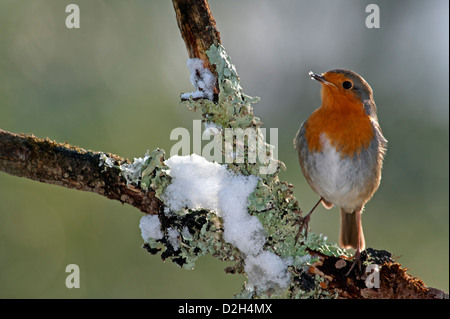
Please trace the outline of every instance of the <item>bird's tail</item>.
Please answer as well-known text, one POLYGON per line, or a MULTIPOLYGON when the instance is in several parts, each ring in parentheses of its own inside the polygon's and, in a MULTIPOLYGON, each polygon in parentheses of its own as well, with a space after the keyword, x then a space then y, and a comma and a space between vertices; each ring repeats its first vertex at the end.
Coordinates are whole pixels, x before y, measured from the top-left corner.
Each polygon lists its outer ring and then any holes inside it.
POLYGON ((352 248, 357 249, 358 237, 360 242, 360 251, 363 251, 365 248, 365 241, 363 231, 362 224, 357 222, 357 214, 362 212, 352 211, 354 212, 346 212, 341 207, 341 221, 340 236, 339 245, 345 249, 352 248))

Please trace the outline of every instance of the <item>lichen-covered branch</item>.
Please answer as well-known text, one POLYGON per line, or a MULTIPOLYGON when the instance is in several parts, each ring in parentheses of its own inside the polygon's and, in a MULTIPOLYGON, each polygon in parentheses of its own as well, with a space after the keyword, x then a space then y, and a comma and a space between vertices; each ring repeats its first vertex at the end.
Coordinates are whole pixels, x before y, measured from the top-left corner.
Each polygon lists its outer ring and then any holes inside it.
MULTIPOLYGON (((93 192, 103 196, 129 204, 148 214, 157 214, 161 206, 161 201, 155 197, 155 192, 151 190, 145 191, 135 185, 128 184, 117 167, 109 167, 102 165, 102 159, 106 154, 98 152, 87 151, 81 148, 66 144, 57 143, 48 139, 40 139, 32 135, 15 134, 0 129, 0 170, 14 176, 23 177, 42 182, 79 190, 93 192)), ((128 161, 116 155, 108 154, 109 160, 123 165, 128 161)))
POLYGON ((449 298, 444 292, 428 287, 420 280, 412 277, 393 260, 388 252, 367 249, 363 253, 361 270, 345 276, 351 264, 349 255, 335 244, 328 242, 324 236, 310 232, 296 244, 295 237, 302 212, 292 190, 293 186, 278 179, 278 172, 285 165, 277 159, 276 150, 263 139, 260 120, 254 116, 252 104, 260 100, 244 94, 235 68, 220 41, 220 37, 206 0, 173 0, 178 25, 191 59, 201 59, 192 61, 191 80, 200 94, 195 97, 191 95, 182 102, 189 110, 200 111, 204 124, 209 128, 225 165, 214 163, 196 155, 166 159, 163 150, 157 149, 131 162, 116 155, 89 151, 73 146, 40 139, 31 135, 15 134, 0 130, 0 170, 9 174, 80 190, 93 192, 131 205, 146 213, 140 223, 145 249, 152 254, 160 254, 163 260, 169 259, 187 270, 193 268, 198 257, 207 254, 234 263, 225 270, 230 273, 245 273, 249 279, 237 297, 250 298, 272 297, 279 298, 449 298), (232 135, 238 133, 257 143, 240 145, 232 135), (211 73, 214 78, 213 98, 206 90, 210 89, 211 73), (259 154, 251 158, 248 154, 259 154))
MULTIPOLYGON (((220 34, 216 28, 216 22, 212 15, 207 1, 189 0, 172 0, 176 16, 177 23, 185 43, 188 55, 191 59, 197 58, 202 60, 204 62, 204 66, 212 72, 216 76, 215 68, 209 61, 206 52, 212 44, 216 45, 220 44, 220 34)), ((217 97, 218 91, 218 85, 214 89, 214 93, 217 97)))
MULTIPOLYGON (((251 215, 258 217, 268 234, 263 250, 281 257, 289 269, 291 276, 291 283, 283 289, 273 283, 272 288, 264 291, 248 287, 238 295, 242 297, 259 297, 272 296, 294 298, 311 297, 376 298, 448 298, 447 294, 425 286, 422 282, 408 275, 405 270, 392 260, 389 253, 367 249, 363 256, 364 264, 360 272, 347 277, 345 275, 349 267, 345 251, 340 250, 336 245, 327 243, 323 237, 312 234, 298 246, 293 239, 295 220, 299 218, 300 208, 292 193, 292 186, 278 180, 278 170, 283 164, 273 157, 272 149, 263 143, 262 147, 276 164, 276 170, 260 170, 267 167, 267 163, 245 161, 241 163, 227 161, 226 146, 221 149, 230 170, 246 175, 250 174, 261 178, 248 201, 248 210, 251 215), (367 265, 379 265, 376 274, 384 287, 370 286, 366 281, 371 274, 365 272, 367 265)), ((174 1, 174 7, 177 14, 177 21, 190 58, 201 58, 205 64, 217 77, 218 97, 212 102, 206 99, 183 101, 190 110, 201 111, 205 124, 212 123, 218 128, 219 141, 221 138, 224 146, 227 142, 224 131, 228 128, 254 129, 260 137, 260 120, 254 117, 251 104, 256 103, 259 99, 249 97, 243 93, 236 70, 227 54, 219 41, 211 41, 209 37, 212 29, 218 35, 207 1, 174 1), (180 3, 189 4, 182 12, 178 10, 180 3), (197 45, 200 39, 203 45, 197 45), (209 40, 203 41, 206 36, 209 40)), ((222 247, 213 252, 224 260, 231 255, 237 262, 235 267, 231 267, 231 271, 244 272, 250 277, 249 270, 264 273, 264 265, 255 270, 247 267, 246 253, 230 254, 222 247)), ((185 258, 180 259, 170 243, 165 240, 166 251, 170 251, 178 261, 189 260, 192 255, 188 249, 180 250, 185 258)), ((210 225, 215 225, 213 235, 222 232, 220 225, 221 220, 213 215, 209 215, 210 225)), ((187 209, 182 212, 171 212, 170 216, 186 216, 196 213, 187 209)), ((205 238, 210 238, 207 227, 203 227, 205 238)), ((246 150, 248 154, 252 151, 248 145, 246 150)), ((182 240, 190 240, 184 236, 180 236, 182 240)), ((147 247, 152 251, 151 244, 147 247)))

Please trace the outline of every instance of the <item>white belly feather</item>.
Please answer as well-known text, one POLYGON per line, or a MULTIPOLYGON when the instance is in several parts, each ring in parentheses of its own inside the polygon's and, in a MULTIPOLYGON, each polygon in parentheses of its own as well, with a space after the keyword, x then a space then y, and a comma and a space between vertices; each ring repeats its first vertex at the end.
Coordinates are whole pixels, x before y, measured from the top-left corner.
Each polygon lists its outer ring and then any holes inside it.
POLYGON ((314 167, 315 173, 310 175, 314 176, 314 186, 317 192, 326 200, 342 208, 347 211, 351 211, 362 205, 364 200, 362 197, 364 190, 365 174, 361 174, 360 166, 354 158, 342 157, 335 148, 330 143, 326 135, 322 133, 321 142, 323 147, 321 152, 314 153, 314 167))

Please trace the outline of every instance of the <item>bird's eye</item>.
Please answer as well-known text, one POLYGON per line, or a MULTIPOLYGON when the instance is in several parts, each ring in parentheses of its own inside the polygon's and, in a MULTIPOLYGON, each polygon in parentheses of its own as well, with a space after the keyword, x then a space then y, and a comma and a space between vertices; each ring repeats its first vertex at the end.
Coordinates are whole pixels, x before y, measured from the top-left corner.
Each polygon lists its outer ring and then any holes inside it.
POLYGON ((342 85, 344 89, 348 89, 352 88, 352 83, 349 81, 344 81, 342 84, 342 85))

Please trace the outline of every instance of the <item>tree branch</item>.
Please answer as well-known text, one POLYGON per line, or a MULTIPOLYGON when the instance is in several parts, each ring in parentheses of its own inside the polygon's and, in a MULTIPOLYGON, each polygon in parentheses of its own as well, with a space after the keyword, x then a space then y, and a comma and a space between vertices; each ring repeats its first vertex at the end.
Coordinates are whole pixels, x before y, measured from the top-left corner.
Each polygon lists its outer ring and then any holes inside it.
POLYGON ((320 276, 323 280, 320 285, 327 291, 337 294, 339 298, 356 299, 448 299, 449 295, 443 291, 438 289, 426 286, 423 281, 408 274, 406 269, 402 268, 401 265, 393 260, 389 252, 367 248, 362 254, 362 262, 369 265, 379 265, 377 281, 375 287, 369 288, 366 280, 370 280, 369 276, 374 273, 367 271, 367 266, 364 266, 360 274, 353 274, 347 278, 345 275, 351 262, 346 262, 341 258, 326 255, 311 251, 312 254, 318 256, 319 260, 308 269, 308 273, 320 276))
MULTIPOLYGON (((345 276, 350 266, 343 258, 325 254, 313 249, 308 248, 310 255, 315 257, 319 260, 312 264, 307 273, 297 269, 292 269, 295 275, 294 279, 305 290, 313 290, 307 284, 313 274, 320 277, 322 281, 315 283, 322 289, 341 298, 426 298, 437 299, 448 298, 448 294, 440 290, 428 287, 419 279, 412 277, 397 263, 392 260, 390 253, 369 248, 363 253, 362 261, 380 265, 380 288, 367 288, 365 281, 368 275, 364 273, 365 266, 362 270, 362 276, 353 274, 349 277, 345 276)), ((179 28, 190 58, 197 57, 205 61, 205 65, 217 75, 216 68, 210 66, 205 58, 209 49, 212 44, 217 45, 220 41, 219 33, 216 29, 216 25, 206 0, 173 0, 179 28)), ((291 297, 295 296, 294 291, 291 287, 291 297)), ((292 193, 288 192, 286 198, 292 197, 292 193)))
MULTIPOLYGON (((214 65, 211 64, 206 53, 212 44, 217 45, 221 44, 220 34, 216 28, 216 22, 211 13, 209 5, 207 1, 189 0, 172 0, 176 16, 177 23, 186 46, 189 58, 198 58, 204 61, 204 66, 208 69, 217 77, 217 73, 214 65)), ((214 91, 214 95, 217 96, 219 91, 217 82, 214 91)))
MULTIPOLYGON (((129 204, 148 214, 157 214, 161 224, 160 228, 163 237, 148 241, 144 246, 152 254, 160 252, 163 259, 170 258, 181 266, 191 269, 196 258, 208 253, 221 259, 232 260, 236 265, 227 268, 228 272, 244 273, 244 254, 223 239, 223 226, 220 216, 206 210, 193 210, 184 209, 181 213, 165 211, 161 195, 166 186, 172 181, 164 168, 163 153, 158 150, 151 155, 131 163, 119 156, 86 150, 66 144, 59 144, 47 139, 39 139, 31 135, 15 134, 0 130, 0 170, 12 175, 79 190, 88 191, 129 204), (177 230, 181 230, 175 242, 181 244, 176 250, 172 234, 177 230), (131 169, 131 178, 125 173, 131 169)), ((278 181, 277 172, 261 176, 258 170, 262 165, 247 163, 242 164, 230 163, 229 168, 244 175, 260 175, 260 180, 254 192, 249 198, 249 213, 258 218, 269 235, 264 246, 264 252, 269 252, 290 260, 288 268, 291 280, 289 287, 280 293, 274 290, 258 291, 244 289, 239 296, 250 297, 318 298, 325 297, 354 298, 448 298, 448 294, 436 289, 427 287, 422 281, 407 274, 405 269, 391 259, 390 253, 367 248, 363 255, 364 265, 360 274, 344 275, 350 266, 342 252, 335 244, 327 243, 322 236, 311 233, 296 246, 294 239, 297 227, 293 226, 301 211, 292 192, 292 185, 278 181), (365 281, 369 275, 365 272, 367 265, 380 264, 379 288, 368 288, 365 281)), ((173 0, 178 24, 190 58, 202 58, 206 67, 213 72, 217 79, 214 103, 208 100, 186 101, 186 105, 191 109, 201 109, 203 114, 208 120, 225 127, 259 128, 260 120, 254 117, 251 106, 256 100, 243 94, 235 69, 220 43, 220 36, 206 0, 173 0)))
MULTIPOLYGON (((156 198, 154 190, 144 191, 138 187, 128 184, 118 168, 100 165, 100 158, 103 153, 89 151, 67 144, 62 144, 46 139, 40 139, 32 135, 15 134, 0 129, 0 170, 12 175, 27 178, 45 183, 58 185, 63 187, 96 193, 105 197, 129 204, 148 214, 157 214, 162 204, 160 200, 156 198)), ((118 163, 128 163, 128 161, 116 155, 108 155, 118 163)))

